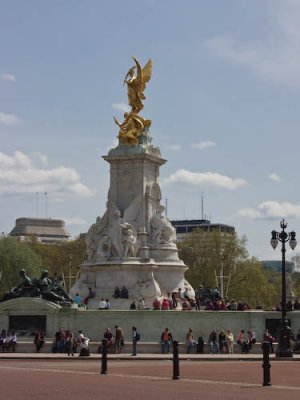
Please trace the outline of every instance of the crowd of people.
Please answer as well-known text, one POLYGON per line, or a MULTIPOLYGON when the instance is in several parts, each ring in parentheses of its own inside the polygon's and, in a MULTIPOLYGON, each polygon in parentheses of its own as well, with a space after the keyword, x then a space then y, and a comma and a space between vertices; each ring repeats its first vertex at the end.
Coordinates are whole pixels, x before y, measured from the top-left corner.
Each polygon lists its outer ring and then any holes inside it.
POLYGON ((11 351, 15 352, 17 344, 17 336, 15 331, 13 330, 7 332, 6 329, 2 329, 0 336, 0 347, 3 352, 6 351, 11 351))
MULTIPOLYGON (((238 345, 240 353, 248 354, 256 342, 256 336, 253 330, 244 331, 242 328, 235 336, 230 329, 217 331, 215 328, 209 333, 206 343, 202 335, 196 337, 192 328, 188 328, 185 338, 186 353, 190 353, 195 352, 200 353, 204 353, 206 347, 208 353, 215 354, 219 353, 228 354, 234 354, 234 344, 238 345)), ((90 356, 89 342, 89 338, 85 336, 80 329, 76 337, 71 330, 65 330, 61 328, 55 334, 51 349, 53 353, 65 353, 72 357, 76 352, 81 356, 90 356)), ((121 353, 123 347, 125 343, 125 336, 123 330, 119 325, 115 325, 114 330, 107 328, 104 333, 98 348, 98 353, 101 353, 105 344, 107 352, 121 353)), ((4 328, 0 335, 0 347, 2 351, 16 351, 17 337, 14 331, 7 332, 4 328)), ((162 332, 159 339, 161 346, 161 352, 169 354, 172 348, 173 336, 169 329, 165 328, 162 332)), ((132 326, 130 340, 132 343, 132 356, 136 356, 138 347, 137 344, 140 341, 141 335, 136 326, 132 326)), ((34 338, 34 343, 36 347, 36 352, 39 353, 45 342, 45 334, 41 331, 36 331, 34 338)), ((274 346, 275 338, 267 328, 263 334, 262 341, 269 343, 270 349, 270 353, 274 353, 274 346)), ((300 328, 297 334, 292 337, 292 347, 294 351, 300 351, 300 328)))

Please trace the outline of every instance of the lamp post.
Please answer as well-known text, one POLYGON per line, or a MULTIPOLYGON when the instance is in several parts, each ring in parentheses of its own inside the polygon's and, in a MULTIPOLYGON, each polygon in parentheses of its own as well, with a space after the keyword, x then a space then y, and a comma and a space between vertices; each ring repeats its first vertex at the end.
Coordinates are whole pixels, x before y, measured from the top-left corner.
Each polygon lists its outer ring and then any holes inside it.
POLYGON ((287 224, 284 219, 280 222, 280 226, 282 229, 281 233, 274 230, 272 232, 271 244, 274 249, 274 251, 280 241, 282 244, 282 250, 281 248, 282 256, 282 301, 281 299, 282 307, 282 314, 278 347, 276 351, 276 357, 293 357, 293 352, 290 346, 290 341, 292 333, 291 329, 288 325, 287 313, 286 308, 286 274, 285 255, 286 251, 285 244, 288 242, 293 251, 297 244, 296 238, 296 233, 292 231, 288 233, 284 230, 287 228, 287 224))

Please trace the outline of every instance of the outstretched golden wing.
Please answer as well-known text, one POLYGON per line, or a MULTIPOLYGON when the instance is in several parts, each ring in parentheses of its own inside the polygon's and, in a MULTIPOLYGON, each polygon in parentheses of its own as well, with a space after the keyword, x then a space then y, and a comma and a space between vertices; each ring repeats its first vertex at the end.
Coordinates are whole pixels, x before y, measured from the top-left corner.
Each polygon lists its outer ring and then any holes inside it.
POLYGON ((141 87, 142 93, 145 89, 146 85, 149 81, 151 77, 152 73, 152 59, 150 58, 142 70, 142 83, 141 87))

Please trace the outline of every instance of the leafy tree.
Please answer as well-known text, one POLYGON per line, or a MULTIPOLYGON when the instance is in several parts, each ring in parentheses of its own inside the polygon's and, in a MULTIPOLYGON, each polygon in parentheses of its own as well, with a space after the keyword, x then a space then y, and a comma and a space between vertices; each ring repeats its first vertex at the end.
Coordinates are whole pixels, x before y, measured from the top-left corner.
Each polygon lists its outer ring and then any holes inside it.
POLYGON ((216 278, 220 275, 224 275, 224 285, 223 296, 247 303, 252 307, 259 305, 270 308, 273 304, 278 304, 278 287, 270 279, 268 275, 263 269, 260 262, 253 258, 249 259, 245 237, 240 238, 235 234, 227 234, 217 231, 204 231, 199 229, 186 236, 184 240, 178 244, 179 252, 180 256, 189 268, 186 274, 187 279, 196 290, 201 283, 204 287, 211 287, 219 286, 220 279, 216 278))
POLYGON ((279 304, 279 280, 274 277, 270 277, 269 272, 264 270, 260 262, 254 258, 251 258, 238 263, 232 275, 230 282, 228 294, 229 298, 234 298, 238 301, 242 301, 248 303, 252 308, 260 305, 269 309, 279 304))
POLYGON ((63 277, 69 282, 66 282, 67 289, 69 289, 70 283, 74 282, 79 270, 79 267, 86 258, 86 246, 84 238, 78 238, 78 239, 56 245, 43 244, 34 240, 31 241, 30 246, 39 256, 41 260, 41 269, 47 269, 51 276, 63 277), (67 278, 70 276, 74 278, 67 278))
POLYGON ((24 268, 29 276, 38 276, 40 272, 39 266, 41 261, 39 256, 27 243, 21 242, 12 237, 5 237, 0 239, 0 271, 2 271, 2 278, 0 284, 0 288, 1 298, 5 291, 17 286, 20 281, 19 274, 20 269, 24 268))
POLYGON ((183 241, 178 244, 179 252, 180 256, 189 267, 189 271, 186 273, 186 277, 195 288, 200 284, 206 287, 212 287, 216 286, 216 277, 222 269, 224 276, 229 276, 234 268, 237 262, 246 258, 248 254, 244 244, 245 238, 240 239, 234 234, 227 234, 225 235, 218 231, 210 231, 206 232, 199 229, 188 235, 183 241))

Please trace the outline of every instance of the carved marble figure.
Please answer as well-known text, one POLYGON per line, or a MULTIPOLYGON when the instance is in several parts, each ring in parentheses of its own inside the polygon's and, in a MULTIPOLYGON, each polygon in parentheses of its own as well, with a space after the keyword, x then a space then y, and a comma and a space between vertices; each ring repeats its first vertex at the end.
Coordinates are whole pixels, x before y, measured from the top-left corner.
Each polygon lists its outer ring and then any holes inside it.
POLYGON ((171 244, 175 243, 176 239, 176 231, 168 219, 168 218, 163 215, 165 208, 164 206, 160 205, 156 211, 153 215, 151 220, 152 236, 152 243, 157 244, 171 244))

